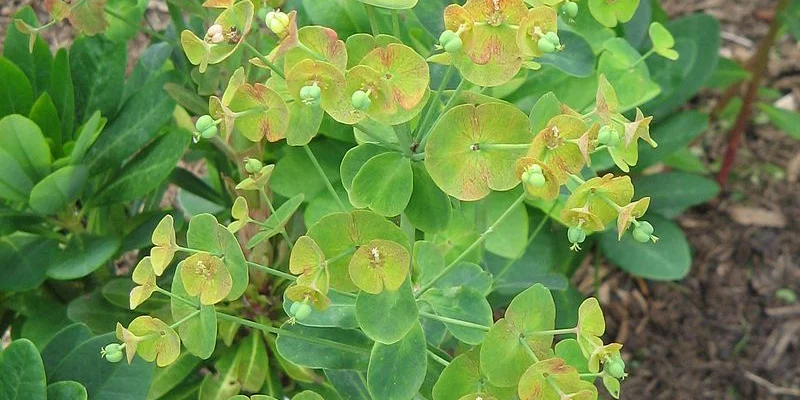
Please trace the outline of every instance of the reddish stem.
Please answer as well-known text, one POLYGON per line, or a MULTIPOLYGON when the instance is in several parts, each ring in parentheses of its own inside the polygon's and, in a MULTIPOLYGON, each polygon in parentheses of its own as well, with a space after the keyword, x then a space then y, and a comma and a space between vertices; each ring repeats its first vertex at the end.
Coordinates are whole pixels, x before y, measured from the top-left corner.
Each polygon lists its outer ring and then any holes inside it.
POLYGON ((724 188, 734 164, 744 131, 748 127, 752 114, 754 103, 757 97, 758 91, 767 69, 770 50, 774 44, 781 24, 779 16, 788 4, 788 0, 780 0, 776 6, 775 15, 771 23, 767 36, 761 41, 751 64, 752 78, 747 84, 747 89, 740 112, 737 117, 735 125, 728 135, 728 142, 722 165, 717 178, 720 185, 724 188))

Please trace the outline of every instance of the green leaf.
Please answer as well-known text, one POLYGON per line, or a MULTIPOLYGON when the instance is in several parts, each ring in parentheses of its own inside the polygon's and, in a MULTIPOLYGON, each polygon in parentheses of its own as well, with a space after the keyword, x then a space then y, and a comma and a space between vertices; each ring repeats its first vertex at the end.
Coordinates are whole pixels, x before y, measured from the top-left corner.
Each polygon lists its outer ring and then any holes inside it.
POLYGON ((239 353, 230 348, 214 364, 216 373, 206 375, 203 379, 199 392, 199 396, 196 395, 192 396, 201 399, 226 399, 239 393, 241 389, 241 385, 237 378, 239 365, 238 360, 239 353))
POLYGON ((58 252, 58 243, 54 240, 26 233, 18 232, 0 238, 0 272, 5 278, 0 281, 0 291, 23 291, 33 289, 40 285, 44 280, 48 266, 56 259, 58 252))
POLYGON ((56 364, 48 379, 52 382, 69 380, 81 383, 85 386, 89 398, 93 400, 139 400, 145 397, 153 374, 153 365, 137 357, 130 366, 126 363, 111 363, 98 359, 98 349, 108 344, 116 341, 113 333, 108 333, 85 341, 77 345, 56 364))
POLYGON ((82 323, 89 327, 95 333, 99 333, 113 331, 118 322, 125 324, 130 323, 137 315, 126 308, 122 308, 114 305, 107 301, 101 294, 100 289, 93 292, 75 299, 70 302, 67 309, 67 315, 73 321, 82 323))
POLYGON ((353 330, 333 328, 320 328, 308 327, 297 324, 293 325, 285 324, 280 328, 290 332, 290 334, 279 334, 276 343, 278 353, 293 364, 310 368, 343 369, 366 371, 370 360, 370 352, 373 342, 358 330, 353 330))
POLYGON ((48 91, 58 111, 61 124, 62 138, 64 142, 72 138, 73 128, 75 117, 75 111, 74 89, 71 75, 69 55, 66 49, 59 49, 56 54, 52 65, 51 78, 51 82, 48 91))
POLYGON ((656 163, 665 159, 670 155, 681 149, 685 148, 697 138, 702 133, 708 130, 709 123, 709 119, 708 115, 693 110, 689 110, 675 115, 664 120, 652 128, 652 137, 658 144, 657 148, 641 143, 639 146, 639 159, 634 171, 640 171, 656 163))
POLYGON ((88 168, 82 165, 68 166, 57 170, 40 181, 33 187, 30 194, 29 203, 32 209, 42 214, 53 214, 64 209, 78 199, 83 191, 88 179, 88 168))
POLYGON ((251 237, 247 244, 247 248, 251 249, 268 239, 279 234, 286 226, 302 204, 305 198, 301 193, 289 199, 278 207, 272 215, 265 221, 261 231, 251 237))
POLYGON ((362 373, 356 371, 338 370, 325 370, 325 375, 328 381, 336 390, 340 394, 346 399, 351 400, 372 400, 366 385, 366 380, 362 373))
POLYGON ((64 280, 77 279, 89 275, 111 259, 116 253, 120 246, 120 240, 112 236, 97 236, 84 233, 72 235, 67 243, 65 248, 57 255, 56 262, 50 265, 47 270, 47 276, 53 279, 64 280))
POLYGON ((49 384, 47 387, 47 399, 54 400, 88 400, 88 394, 85 387, 80 383, 73 381, 62 381, 49 384))
POLYGON ((191 248, 208 252, 213 254, 224 255, 224 262, 232 278, 232 287, 226 299, 230 300, 237 299, 243 295, 249 281, 248 268, 241 248, 235 237, 224 226, 219 224, 214 216, 209 214, 201 214, 193 217, 190 221, 187 233, 187 244, 191 248))
POLYGON ((512 398, 515 392, 515 388, 499 388, 487 382, 485 376, 481 373, 480 360, 480 346, 477 346, 472 349, 460 355, 451 361, 449 365, 442 372, 433 388, 433 398, 436 400, 461 400, 464 396, 474 393, 485 392, 497 398, 512 398))
POLYGON ((62 128, 56 107, 48 93, 43 93, 36 101, 32 107, 29 118, 41 128, 45 137, 51 140, 50 146, 52 154, 59 154, 61 150, 62 140, 62 128))
POLYGON ((30 192, 34 185, 33 181, 23 169, 17 160, 9 153, 0 146, 0 198, 23 204, 27 203, 30 192))
POLYGON ((679 55, 673 48, 675 45, 675 40, 671 33, 664 26, 658 22, 654 22, 650 26, 649 33, 650 38, 653 44, 653 50, 658 54, 670 60, 677 60, 679 55))
POLYGON ((673 33, 676 43, 676 48, 681 57, 678 61, 672 61, 658 57, 652 57, 646 61, 652 73, 653 80, 662 88, 662 93, 651 101, 643 106, 643 112, 648 115, 652 115, 656 120, 663 118, 683 105, 696 94, 706 83, 715 71, 719 57, 720 40, 720 22, 715 18, 707 14, 697 13, 667 23, 666 28, 673 33))
POLYGON ((268 359, 263 337, 260 331, 251 331, 249 335, 240 342, 237 358, 239 363, 238 372, 238 378, 241 383, 243 390, 249 392, 258 392, 266 381, 269 370, 268 359))
MULTIPOLYGON (((525 204, 520 204, 513 208, 510 215, 495 227, 493 231, 487 235, 485 245, 488 251, 506 258, 515 258, 524 252, 527 246, 528 228, 528 215, 525 204)), ((485 221, 496 221, 515 201, 521 195, 521 190, 513 190, 505 192, 496 192, 491 194, 484 200, 485 214, 485 221)))
POLYGON ((392 344, 402 339, 418 322, 418 309, 411 286, 411 280, 407 279, 399 290, 393 291, 386 290, 378 294, 371 294, 363 291, 359 293, 355 306, 355 311, 358 324, 364 333, 374 341, 385 344, 392 344))
POLYGON ((618 0, 611 2, 604 0, 589 0, 588 3, 589 10, 594 17, 601 23, 606 26, 612 28, 616 26, 618 22, 628 22, 633 16, 639 4, 639 0, 618 0))
POLYGON ((573 338, 568 338, 560 341, 554 346, 555 356, 564 359, 565 362, 574 368, 580 373, 589 373, 588 362, 587 358, 583 354, 577 340, 573 338))
POLYGON ((604 255, 612 262, 620 268, 634 275, 648 279, 668 281, 673 280, 680 280, 688 274, 691 264, 691 253, 686 237, 680 228, 673 222, 654 215, 647 218, 655 229, 655 235, 659 237, 658 242, 643 244, 634 240, 631 235, 624 235, 621 241, 617 241, 617 233, 612 230, 604 232, 600 238, 600 245, 604 255))
MULTIPOLYGON (((287 146, 276 164, 270 182, 270 186, 276 193, 288 198, 302 193, 306 199, 313 199, 321 192, 325 190, 325 184, 303 148, 287 146), (297 182, 304 182, 298 186, 297 182)), ((308 145, 319 161, 329 181, 335 185, 339 180, 339 165, 344 155, 350 146, 338 141, 327 139, 321 140, 317 139, 308 145)))
POLYGON ((182 353, 175 362, 167 366, 155 369, 151 383, 147 395, 147 400, 153 400, 163 398, 169 392, 183 382, 195 369, 202 360, 188 353, 182 353))
POLYGON ((652 79, 646 63, 642 62, 635 65, 642 56, 622 38, 614 38, 605 43, 605 50, 600 56, 597 70, 600 74, 604 74, 612 86, 616 89, 621 113, 643 104, 657 96, 661 89, 652 79))
POLYGON ((772 124, 796 140, 800 140, 800 113, 795 112, 778 108, 766 103, 758 103, 757 105, 760 110, 766 114, 772 124))
POLYGON ((421 325, 417 324, 401 340, 393 344, 388 345, 376 342, 370 354, 367 376, 367 385, 372 396, 377 399, 394 400, 411 399, 419 390, 424 380, 427 366, 426 341, 421 325))
POLYGON ((712 75, 706 83, 707 87, 718 89, 725 89, 735 84, 751 78, 752 74, 737 62, 729 58, 720 57, 716 68, 712 75))
POLYGON ((0 80, 4 83, 0 88, 0 117, 16 114, 28 115, 34 100, 34 93, 30 82, 22 70, 6 58, 0 57, 0 80))
POLYGON ((651 196, 652 200, 648 211, 655 213, 667 218, 674 218, 680 215, 687 209, 693 206, 704 203, 718 194, 720 190, 719 185, 713 180, 703 176, 678 172, 673 172, 642 176, 634 182, 638 198, 651 196))
MULTIPOLYGON (((32 52, 30 46, 29 35, 19 31, 15 24, 9 23, 4 43, 3 56, 16 65, 23 71, 30 81, 33 93, 37 96, 49 88, 51 76, 50 75, 53 59, 48 46, 40 36, 34 40, 32 52)), ((29 5, 19 9, 13 16, 13 20, 20 19, 30 26, 38 27, 37 15, 29 5)))
POLYGON ((47 377, 50 377, 55 367, 61 360, 65 356, 81 343, 91 338, 93 334, 86 325, 78 323, 74 323, 58 331, 48 343, 41 351, 41 355, 47 377))
POLYGON ((378 155, 388 152, 388 149, 376 144, 368 143, 364 143, 350 149, 344 156, 341 161, 340 174, 341 180, 344 187, 347 191, 351 191, 354 178, 361 169, 369 160, 378 155))
POLYGON ((45 372, 42 360, 34 344, 26 339, 19 339, 11 342, 0 354, 0 398, 12 400, 19 399, 46 398, 46 391, 45 372))
POLYGON ((547 127, 549 121, 554 117, 561 114, 561 103, 553 92, 548 92, 539 98, 533 107, 530 114, 529 118, 531 126, 531 131, 537 134, 547 127))
MULTIPOLYGON (((333 327, 349 329, 354 329, 359 327, 356 319, 355 310, 356 298, 346 295, 334 290, 330 290, 327 294, 331 302, 325 310, 315 310, 308 318, 296 322, 303 325, 314 327, 333 327)), ((284 296, 283 307, 286 314, 290 315, 291 306, 294 302, 284 296)))
MULTIPOLYGON (((81 37, 74 42, 70 50, 69 65, 74 86, 76 120, 80 122, 84 121, 95 111, 99 110, 103 116, 110 119, 115 116, 119 107, 124 86, 127 54, 127 46, 116 43, 98 35, 90 37, 81 37)), ((126 124, 131 124, 135 120, 128 120, 126 124)))
POLYGON ((363 207, 367 206, 379 214, 385 216, 395 216, 401 213, 406 207, 411 197, 413 186, 413 175, 410 159, 397 152, 389 152, 375 156, 367 161, 353 179, 350 195, 351 203, 357 207, 363 207))
MULTIPOLYGON (((428 290, 421 298, 431 306, 437 315, 453 319, 474 323, 489 328, 493 322, 491 306, 481 292, 469 287, 454 287, 443 289, 436 288, 428 290)), ((486 330, 483 330, 445 322, 445 325, 452 335, 466 344, 477 345, 482 342, 486 334, 486 330)))
POLYGON ((6 152, 16 160, 18 164, 28 177, 35 182, 47 176, 50 172, 52 158, 50 150, 40 129, 33 121, 21 115, 13 115, 0 119, 0 148, 6 152))
POLYGON ((165 179, 167 179, 189 145, 191 140, 191 133, 181 129, 170 129, 170 130, 141 151, 109 180, 109 184, 90 200, 91 205, 104 205, 134 200, 143 196, 160 186, 165 179))
POLYGON ((452 213, 452 208, 449 196, 439 189, 433 181, 422 163, 415 162, 411 164, 413 175, 413 188, 411 197, 405 210, 405 214, 411 222, 414 227, 422 231, 430 234, 434 234, 444 230, 448 225, 451 219, 452 213))
POLYGON ((105 30, 105 36, 115 42, 124 42, 133 38, 139 31, 135 28, 140 25, 142 21, 149 2, 148 0, 108 0, 105 7, 107 11, 108 26, 105 30))
POLYGON ((559 36, 561 43, 565 46, 565 50, 543 55, 535 61, 543 65, 550 65, 562 71, 571 76, 582 77, 588 77, 593 75, 595 65, 596 61, 594 53, 590 45, 584 37, 576 33, 567 30, 559 31, 559 36))
POLYGON ((106 119, 101 116, 99 111, 95 111, 92 115, 81 128, 77 134, 75 143, 70 154, 70 164, 74 165, 81 164, 88 150, 94 143, 104 127, 106 123, 106 119))
MULTIPOLYGON (((129 75, 124 88, 122 100, 123 105, 135 92, 140 90, 145 85, 154 77, 158 76, 159 72, 164 70, 165 63, 167 62, 173 51, 172 45, 165 42, 160 42, 148 46, 141 55, 129 75)), ((208 104, 206 103, 204 108, 205 110, 200 113, 201 115, 207 113, 208 104)), ((116 1, 137 1, 141 3, 144 0, 113 0, 116 1)))
POLYGON ((158 135, 162 126, 172 118, 175 103, 163 89, 164 84, 173 79, 173 73, 164 73, 152 79, 125 104, 120 111, 118 116, 108 125, 88 152, 86 158, 92 174, 105 170, 117 168, 126 160, 158 135))

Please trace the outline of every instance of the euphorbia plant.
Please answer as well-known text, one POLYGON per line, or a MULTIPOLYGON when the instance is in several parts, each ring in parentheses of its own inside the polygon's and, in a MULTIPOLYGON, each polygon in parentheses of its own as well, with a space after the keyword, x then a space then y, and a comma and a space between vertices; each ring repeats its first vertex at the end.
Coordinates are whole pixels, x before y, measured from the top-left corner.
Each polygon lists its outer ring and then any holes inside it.
MULTIPOLYGON (((171 216, 163 219, 153 233, 151 254, 141 259, 132 274, 131 309, 139 309, 158 296, 169 297, 169 312, 148 312, 116 328, 118 342, 104 345, 102 355, 111 362, 137 355, 162 367, 180 362, 181 347, 196 358, 215 359, 215 374, 207 375, 200 386, 201 397, 226 398, 245 392, 279 397, 307 388, 382 399, 411 399, 418 395, 435 399, 593 399, 599 396, 593 383, 598 377, 615 397, 626 374, 618 343, 604 343, 605 323, 598 301, 589 298, 580 305, 574 325, 556 327, 556 303, 542 283, 519 289, 496 322, 487 296, 498 289, 498 281, 483 266, 489 252, 516 258, 497 238, 511 220, 530 205, 548 212, 526 242, 533 242, 550 216, 567 227, 562 251, 578 250, 590 234, 607 230, 616 221, 619 238, 628 232, 639 242, 656 242, 653 226, 643 219, 650 198, 633 201, 634 188, 628 175, 595 175, 589 167, 594 156, 606 153, 622 172, 637 164, 640 141, 656 147, 649 131, 651 117, 625 113, 652 97, 652 86, 629 84, 648 75, 644 60, 654 53, 675 59, 671 35, 656 22, 650 27, 654 50, 642 56, 611 38, 600 63, 610 74, 598 74, 590 83, 598 88, 592 106, 575 110, 552 93, 542 95, 529 111, 491 95, 522 75, 538 74, 546 65, 573 70, 569 55, 580 41, 573 25, 587 9, 572 1, 475 0, 447 6, 442 14, 444 28, 431 54, 421 54, 422 42, 403 41, 400 19, 417 1, 363 0, 372 31, 341 38, 332 28, 300 25, 303 15, 245 1, 208 0, 205 5, 215 16, 200 30, 180 33, 184 54, 197 68, 194 80, 198 83, 225 77, 225 89, 210 96, 207 112, 196 120, 195 142, 205 150, 217 149, 228 158, 213 165, 221 176, 216 185, 235 199, 229 213, 193 215, 184 234, 176 233, 171 216), (318 134, 343 137, 350 148, 334 162, 338 173, 330 175, 328 159, 319 156, 332 141, 318 134), (281 385, 265 372, 268 354, 296 384, 281 385), (275 182, 289 179, 291 167, 312 170, 291 192, 275 182), (323 385, 313 370, 322 370, 329 382, 323 385), (612 82, 622 82, 625 90, 616 90, 612 82), (294 216, 304 206, 303 222, 294 216), (393 35, 382 33, 389 24, 393 35)), ((588 12, 610 27, 630 19, 639 1, 589 2, 588 12)), ((308 391, 294 398, 315 398, 308 391)))

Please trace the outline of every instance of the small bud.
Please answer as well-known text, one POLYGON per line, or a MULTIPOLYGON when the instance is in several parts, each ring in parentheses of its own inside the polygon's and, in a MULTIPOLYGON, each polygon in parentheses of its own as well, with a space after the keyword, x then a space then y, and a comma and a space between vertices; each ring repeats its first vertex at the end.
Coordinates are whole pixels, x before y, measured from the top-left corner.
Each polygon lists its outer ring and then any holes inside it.
POLYGON ((577 3, 571 1, 567 1, 564 5, 563 8, 564 12, 571 18, 573 18, 573 19, 577 17, 579 11, 579 7, 577 3))
POLYGON ((556 50, 556 45, 554 44, 549 40, 545 37, 543 37, 539 39, 538 44, 538 48, 544 53, 554 53, 556 50))
POLYGON ((258 173, 263 167, 263 166, 262 162, 257 159, 252 158, 248 158, 245 163, 245 169, 248 173, 253 174, 258 173))
POLYGON ((578 227, 569 227, 567 234, 570 243, 575 244, 579 244, 584 242, 586 238, 586 234, 584 230, 578 227))
POLYGON ((290 24, 290 20, 288 15, 280 11, 270 11, 265 17, 265 22, 268 28, 277 35, 282 35, 286 30, 290 24))
POLYGON ((315 83, 312 85, 308 85, 301 88, 300 93, 300 97, 303 103, 307 105, 318 105, 321 97, 321 88, 315 83))
POLYGON ((640 221, 633 230, 632 234, 635 240, 642 243, 646 243, 650 241, 654 238, 653 234, 654 230, 653 226, 648 222, 644 221, 640 221))
POLYGON ((217 24, 210 26, 207 32, 207 36, 212 37, 223 34, 224 30, 222 26, 218 24, 217 24))
POLYGON ((625 377, 625 364, 621 357, 618 354, 613 356, 606 361, 604 365, 604 371, 609 375, 617 379, 621 379, 625 377))
POLYGON ((604 125, 598 133, 598 141, 601 145, 605 145, 610 147, 614 147, 618 146, 621 142, 621 138, 619 132, 613 127, 609 125, 604 125))
POLYGON ((545 34, 545 38, 552 43, 556 47, 560 46, 560 39, 556 32, 549 32, 545 34))
POLYGON ((312 311, 311 306, 304 302, 297 302, 292 304, 290 308, 290 312, 297 321, 301 321, 309 317, 312 311))
POLYGON ((354 108, 361 111, 367 111, 371 105, 371 100, 368 93, 361 90, 357 90, 352 94, 351 99, 351 103, 354 108))

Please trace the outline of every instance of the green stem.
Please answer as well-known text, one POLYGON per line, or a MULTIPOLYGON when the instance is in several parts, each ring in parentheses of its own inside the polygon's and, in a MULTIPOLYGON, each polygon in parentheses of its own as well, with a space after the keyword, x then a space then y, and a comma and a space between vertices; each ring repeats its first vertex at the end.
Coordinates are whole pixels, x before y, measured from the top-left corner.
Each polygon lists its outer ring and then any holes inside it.
POLYGON ((431 119, 435 113, 433 112, 434 108, 438 108, 443 92, 447 86, 452 75, 456 68, 451 64, 448 67, 442 80, 433 97, 430 105, 427 109, 423 117, 414 134, 415 140, 420 139, 419 137, 425 130, 431 119))
POLYGON ((422 311, 419 311, 419 315, 426 318, 439 321, 444 323, 466 327, 480 330, 485 331, 489 331, 490 327, 466 321, 455 319, 434 314, 422 311))
POLYGON ((367 127, 362 124, 355 124, 354 127, 384 147, 392 149, 402 153, 404 150, 397 144, 389 142, 377 135, 370 131, 367 127))
POLYGON ((156 293, 157 292, 163 294, 171 298, 172 299, 177 300, 186 304, 194 308, 199 309, 200 306, 192 301, 177 295, 171 292, 161 288, 157 286, 155 286, 156 293))
MULTIPOLYGON (((205 251, 183 247, 178 245, 176 245, 174 250, 192 254, 203 253, 209 253, 205 251)), ((222 255, 210 253, 212 254, 216 256, 220 256, 222 255)))
POLYGON ((346 213, 348 211, 344 204, 339 197, 330 181, 321 166, 318 160, 308 145, 304 145, 303 147, 307 155, 313 164, 318 173, 322 179, 328 191, 333 197, 342 211, 346 213))
MULTIPOLYGON (((263 200, 267 205, 270 212, 270 215, 274 215, 276 211, 269 197, 264 190, 260 190, 259 193, 263 200)), ((284 225, 281 229, 280 233, 283 237, 286 242, 288 247, 290 250, 293 248, 293 244, 284 225)))
POLYGON ((281 78, 285 79, 284 73, 273 63, 266 58, 266 56, 259 51, 251 44, 248 41, 244 40, 242 42, 245 47, 255 54, 258 59, 268 67, 281 78))
POLYGON ((426 349, 427 354, 435 361, 441 365, 445 367, 447 367, 450 363, 432 351, 428 349, 426 349))
POLYGON ((579 377, 583 378, 587 378, 598 377, 602 376, 604 374, 597 372, 599 373, 581 373, 580 372, 579 377))
MULTIPOLYGON (((533 232, 529 237, 527 243, 525 247, 527 249, 533 242, 542 230, 547 222, 550 218, 552 213, 559 203, 556 201, 547 212, 545 216, 541 222, 537 226, 533 232)), ((508 271, 510 268, 518 259, 513 259, 506 262, 506 263, 503 267, 495 276, 494 282, 498 282, 508 271)), ((492 290, 496 289, 496 285, 494 289, 492 290)))
POLYGON ((241 324, 241 325, 271 333, 309 342, 332 347, 347 351, 368 354, 369 350, 322 338, 306 335, 275 327, 263 324, 221 312, 217 311, 217 316, 221 319, 241 324))
POLYGON ((247 264, 249 266, 274 276, 293 281, 297 279, 294 275, 272 268, 256 263, 248 261, 247 264))
POLYGON ((380 34, 376 17, 375 12, 373 7, 364 3, 362 3, 365 9, 373 36, 376 36, 380 34))
POLYGON ((455 91, 449 99, 444 108, 430 128, 425 127, 425 132, 422 137, 419 145, 417 148, 423 151, 429 135, 436 126, 441 119, 443 115, 447 113, 455 104, 460 95, 463 91, 465 89, 466 81, 462 78, 461 82, 460 82, 455 91))
POLYGON ((213 145, 219 149, 230 161, 236 164, 239 162, 239 157, 234 149, 226 142, 222 140, 219 136, 215 136, 211 141, 213 145))
POLYGON ((646 53, 629 67, 631 70, 636 67, 647 59, 655 53, 655 49, 653 48, 646 53))
POLYGON ((169 326, 174 330, 182 324, 198 315, 201 311, 198 309, 187 315, 187 316, 169 326))
POLYGON ((461 261, 474 250, 483 244, 489 234, 493 232, 513 211, 516 207, 523 203, 526 197, 526 193, 523 192, 489 227, 466 249, 448 265, 443 269, 432 279, 426 284, 422 286, 416 294, 415 297, 419 297, 431 287, 440 279, 452 268, 461 261))
POLYGON ((573 328, 557 329, 549 330, 537 331, 525 334, 531 336, 540 336, 555 335, 576 334, 578 329, 577 327, 573 328))
POLYGON ((356 247, 352 247, 349 249, 345 250, 333 257, 325 260, 325 263, 329 265, 342 259, 354 253, 357 249, 356 247))
POLYGON ((392 26, 393 34, 398 40, 401 34, 400 27, 399 14, 398 10, 392 10, 392 26))

